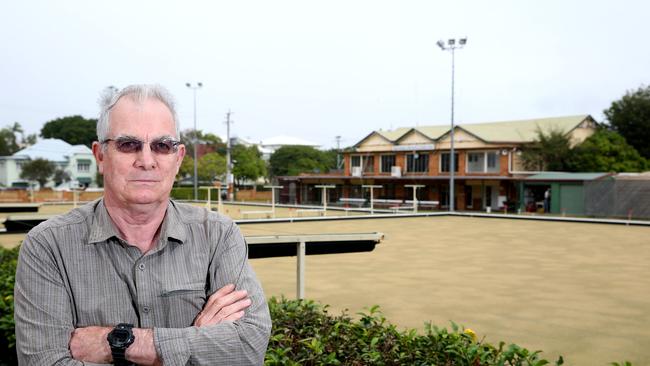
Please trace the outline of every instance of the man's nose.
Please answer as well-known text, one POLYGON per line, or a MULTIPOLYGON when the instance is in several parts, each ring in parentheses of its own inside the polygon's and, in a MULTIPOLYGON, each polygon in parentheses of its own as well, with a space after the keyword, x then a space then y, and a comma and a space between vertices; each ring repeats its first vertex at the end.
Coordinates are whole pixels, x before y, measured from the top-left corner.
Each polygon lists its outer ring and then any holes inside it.
POLYGON ((147 170, 154 169, 157 165, 154 153, 151 149, 149 143, 143 143, 143 147, 136 155, 136 159, 135 163, 137 167, 147 170))

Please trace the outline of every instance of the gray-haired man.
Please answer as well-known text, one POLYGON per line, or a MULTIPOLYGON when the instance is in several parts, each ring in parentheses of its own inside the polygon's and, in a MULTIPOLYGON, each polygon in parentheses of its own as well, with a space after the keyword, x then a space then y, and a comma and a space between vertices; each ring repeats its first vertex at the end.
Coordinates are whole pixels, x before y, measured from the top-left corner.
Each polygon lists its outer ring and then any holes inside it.
POLYGON ((185 148, 178 140, 178 125, 172 97, 160 86, 134 85, 103 96, 97 129, 99 142, 93 143, 93 151, 100 171, 104 176, 104 198, 47 221, 29 232, 21 249, 15 283, 15 315, 18 358, 21 364, 37 365, 64 364, 176 365, 259 364, 263 362, 271 327, 270 317, 262 289, 247 261, 246 245, 238 228, 231 220, 203 209, 171 201, 169 197, 173 182, 185 154, 185 148))

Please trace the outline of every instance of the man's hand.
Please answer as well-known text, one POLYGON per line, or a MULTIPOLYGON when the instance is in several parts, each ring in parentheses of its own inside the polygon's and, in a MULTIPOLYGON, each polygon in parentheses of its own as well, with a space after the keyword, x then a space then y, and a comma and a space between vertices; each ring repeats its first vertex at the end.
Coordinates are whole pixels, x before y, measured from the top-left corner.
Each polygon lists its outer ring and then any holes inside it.
POLYGON ((106 364, 110 363, 112 360, 111 350, 107 340, 108 335, 113 328, 107 327, 89 326, 91 327, 77 328, 73 331, 70 341, 69 346, 72 356, 75 360, 93 363, 106 364))
POLYGON ((230 284, 223 287, 210 296, 204 308, 198 315, 193 324, 198 327, 217 324, 223 321, 235 321, 241 319, 244 315, 244 310, 251 305, 251 301, 247 296, 247 291, 243 290, 235 291, 235 285, 230 284))

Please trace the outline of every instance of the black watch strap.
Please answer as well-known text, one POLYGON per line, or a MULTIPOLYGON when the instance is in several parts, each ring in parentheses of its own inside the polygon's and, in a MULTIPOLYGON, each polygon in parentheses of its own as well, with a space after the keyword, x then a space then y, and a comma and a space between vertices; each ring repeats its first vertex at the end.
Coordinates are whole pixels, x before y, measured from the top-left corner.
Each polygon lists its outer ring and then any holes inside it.
POLYGON ((113 362, 115 366, 133 366, 134 364, 126 359, 126 349, 116 348, 112 348, 112 354, 113 362))

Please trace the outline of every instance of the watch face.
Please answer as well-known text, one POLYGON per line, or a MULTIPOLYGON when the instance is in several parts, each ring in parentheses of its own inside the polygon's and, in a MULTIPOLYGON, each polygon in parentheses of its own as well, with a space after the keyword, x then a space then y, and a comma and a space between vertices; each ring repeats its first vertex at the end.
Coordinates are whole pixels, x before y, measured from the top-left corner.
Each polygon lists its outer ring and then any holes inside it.
POLYGON ((134 339, 132 334, 130 330, 116 328, 110 333, 109 338, 109 342, 113 348, 114 347, 121 348, 130 345, 134 339))

